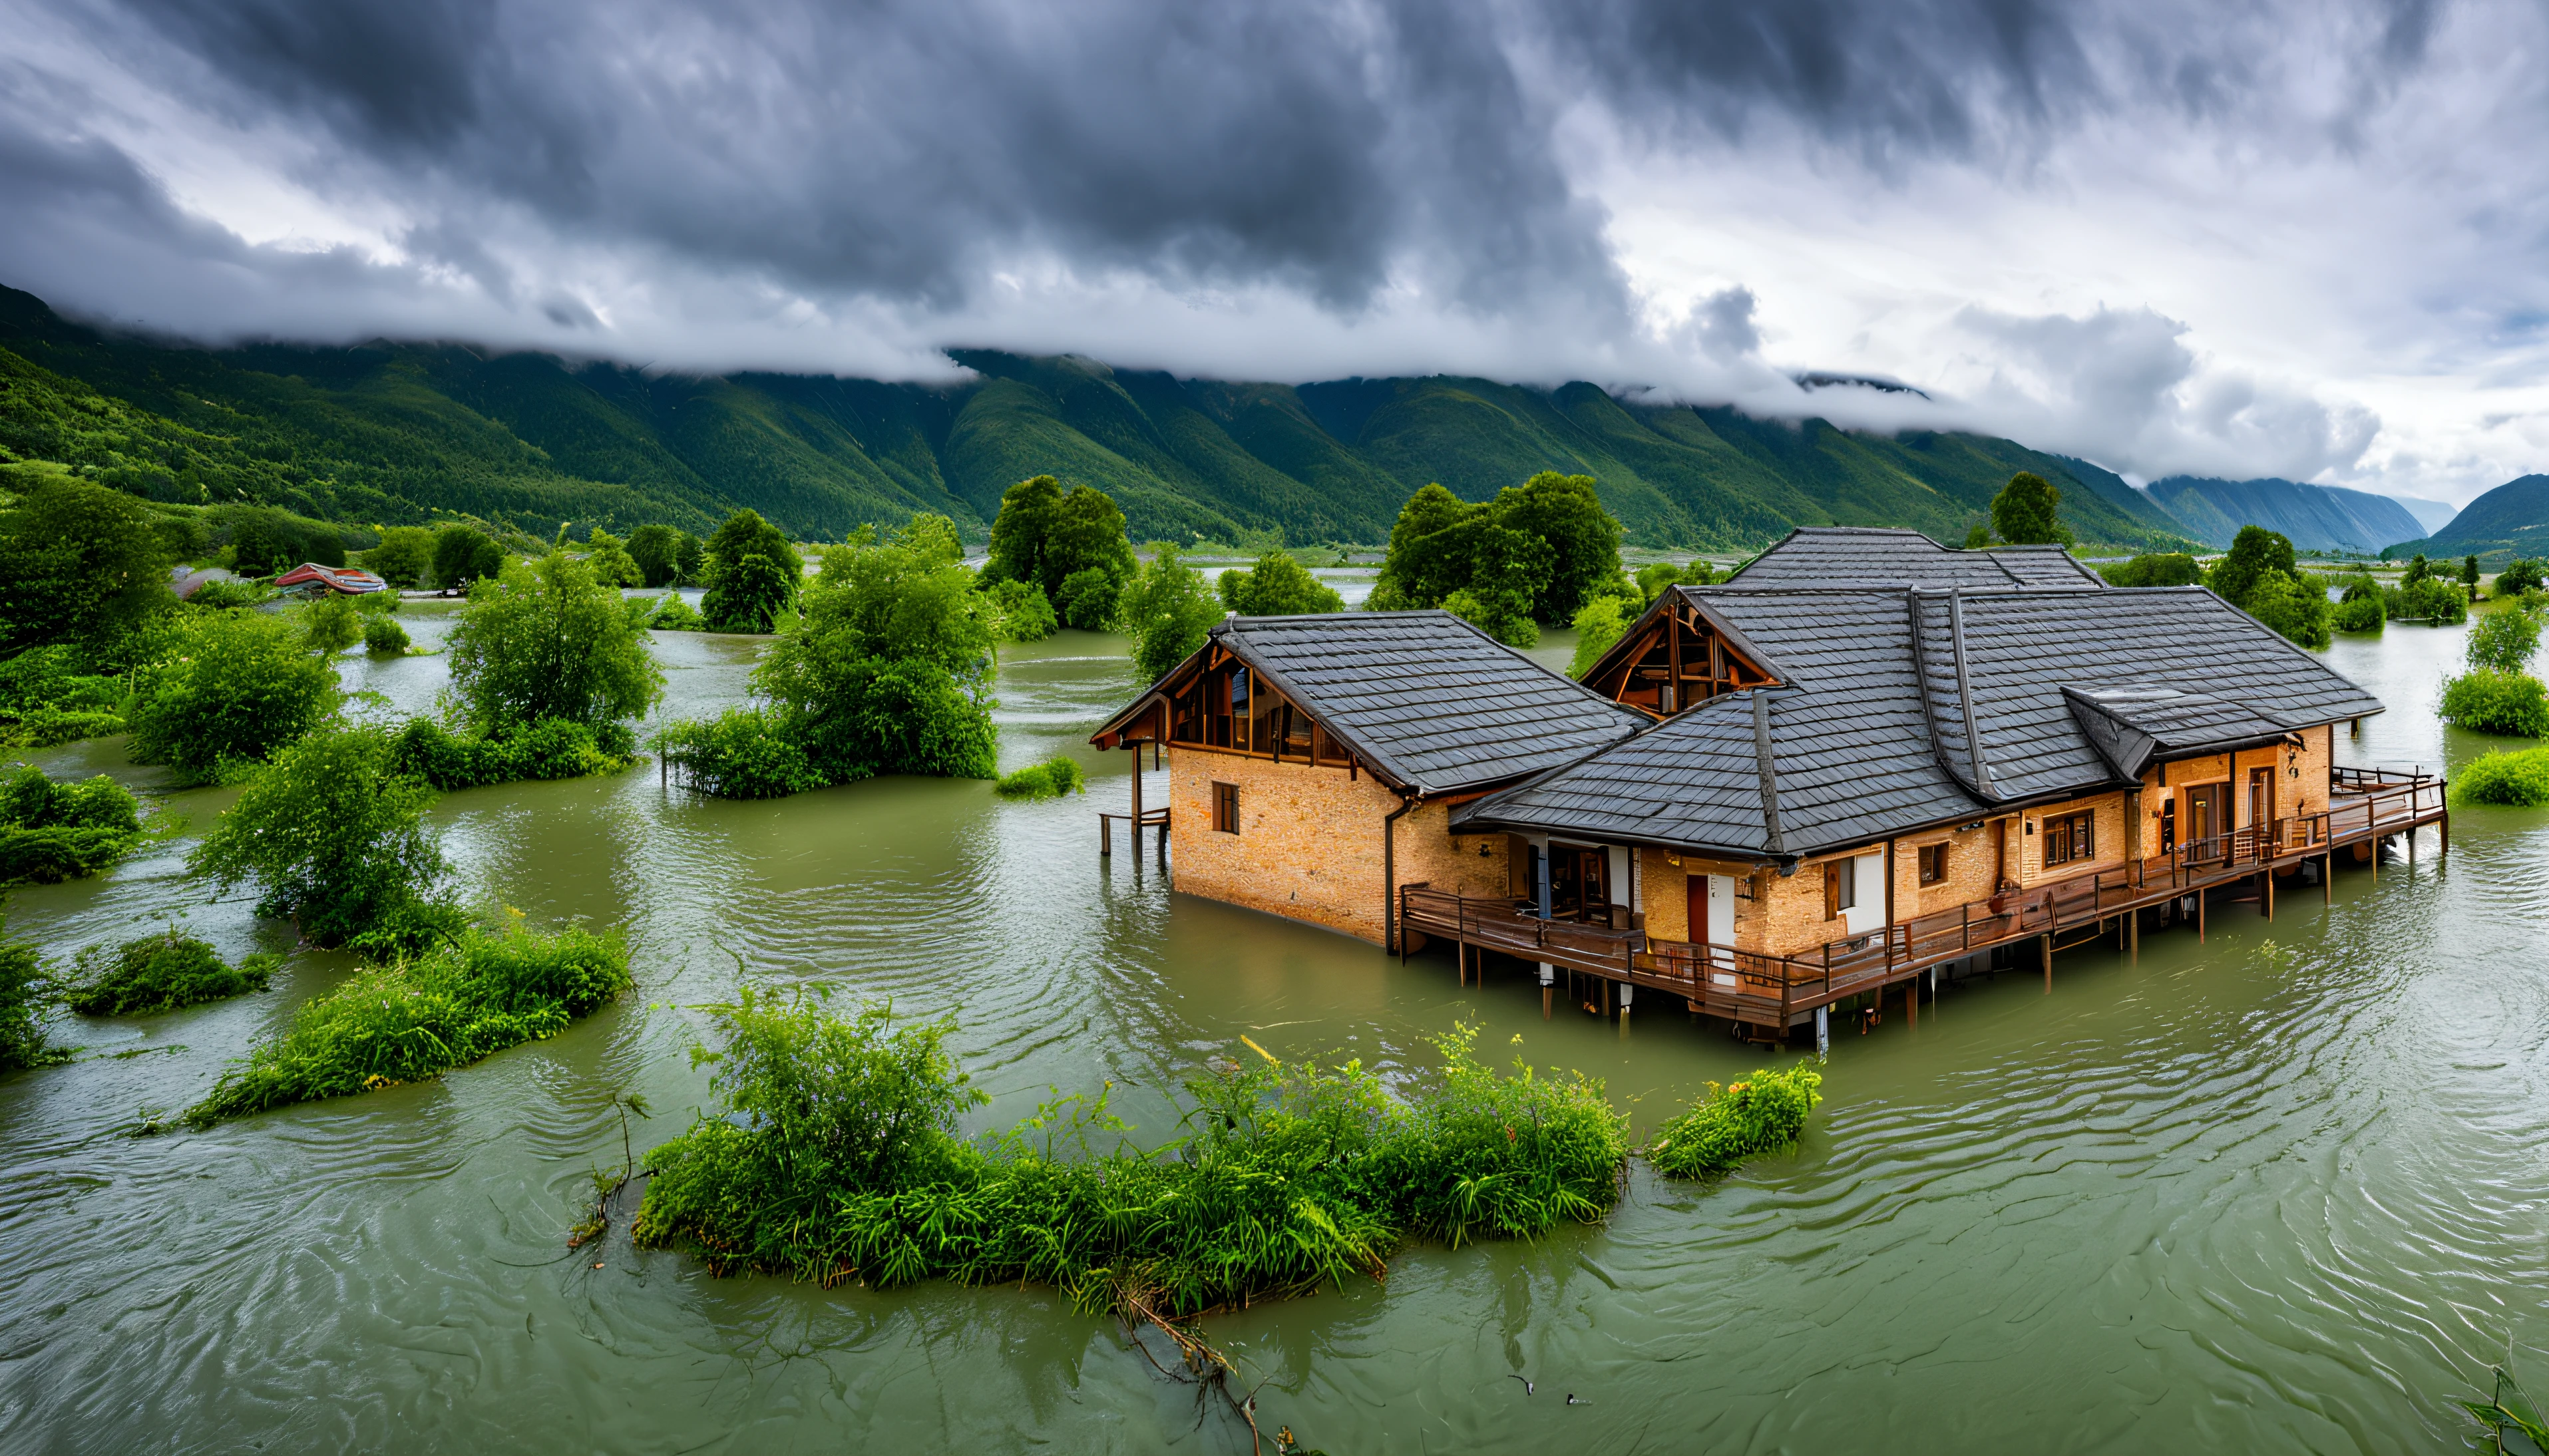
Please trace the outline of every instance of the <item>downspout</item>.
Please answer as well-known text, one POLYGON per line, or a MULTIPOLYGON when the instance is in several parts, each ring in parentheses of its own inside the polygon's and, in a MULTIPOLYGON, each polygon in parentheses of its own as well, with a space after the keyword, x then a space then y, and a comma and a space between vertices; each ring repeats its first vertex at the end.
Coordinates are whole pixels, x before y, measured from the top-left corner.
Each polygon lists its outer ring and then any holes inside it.
POLYGON ((1420 804, 1421 792, 1414 795, 1403 795, 1400 808, 1384 816, 1384 952, 1395 954, 1398 950, 1400 938, 1394 874, 1394 823, 1420 804))

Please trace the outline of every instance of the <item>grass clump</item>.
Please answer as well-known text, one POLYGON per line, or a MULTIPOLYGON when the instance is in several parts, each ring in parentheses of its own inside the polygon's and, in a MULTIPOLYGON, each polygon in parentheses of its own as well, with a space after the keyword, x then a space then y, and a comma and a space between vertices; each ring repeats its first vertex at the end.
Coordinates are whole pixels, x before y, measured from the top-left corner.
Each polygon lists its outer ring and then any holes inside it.
POLYGON ((2549 747, 2513 751, 2494 750, 2462 768, 2454 782, 2454 797, 2462 802, 2526 807, 2549 805, 2549 747))
POLYGON ((49 1044, 47 1033, 53 1009, 59 998, 59 987, 54 975, 32 945, 0 933, 0 1072, 56 1064, 72 1059, 72 1048, 49 1044))
POLYGON ((0 881, 49 883, 97 873, 120 860, 142 837, 138 802, 131 792, 104 774, 76 782, 55 781, 32 766, 23 765, 0 779, 0 881))
POLYGON ((1748 1157, 1789 1147, 1799 1139, 1813 1108, 1821 1101, 1821 1072, 1801 1063, 1786 1070, 1761 1069, 1724 1088, 1711 1081, 1706 1096, 1659 1129, 1646 1156, 1665 1176, 1691 1178, 1727 1172, 1748 1157))
POLYGON ((396 771, 422 779, 433 788, 445 791, 505 782, 566 779, 626 771, 635 761, 634 737, 624 724, 610 721, 597 727, 559 718, 539 719, 497 737, 455 731, 430 719, 417 718, 404 725, 393 742, 396 771))
POLYGON ((406 656, 412 648, 411 638, 401 623, 387 615, 374 615, 366 623, 363 630, 363 643, 368 654, 376 656, 406 656))
POLYGON ((668 592, 654 607, 645 622, 646 626, 659 630, 705 632, 708 627, 707 619, 691 606, 687 600, 677 592, 668 592))
POLYGON ((271 954, 252 955, 235 967, 225 963, 207 942, 178 935, 173 927, 162 934, 141 938, 114 949, 94 948, 78 956, 67 1002, 72 1011, 89 1016, 143 1016, 267 989, 280 957, 271 954))
POLYGON ((713 797, 755 799, 783 797, 825 786, 827 778, 815 769, 800 740, 787 731, 779 713, 762 706, 737 706, 708 720, 676 720, 664 726, 651 741, 651 747, 680 772, 684 782, 698 791, 713 797))
POLYGON ((935 1277, 976 1284, 1033 1281, 1061 1288, 1082 1310, 1159 1320, 1384 1273, 1383 1258, 1407 1235, 1452 1241, 1545 1233, 1564 1221, 1597 1221, 1618 1198, 1628 1150, 1624 1124, 1595 1079, 1499 1073, 1476 1062, 1467 1027, 1436 1040, 1446 1064, 1432 1080, 1396 1096, 1359 1062, 1253 1066, 1189 1078, 1180 1138, 1146 1151, 1098 1098, 1066 1098, 1009 1132, 968 1142, 957 1138, 958 1116, 984 1100, 946 1050, 947 1023, 896 1026, 884 1006, 837 1017, 811 996, 776 997, 746 989, 735 1004, 712 1008, 719 1046, 698 1049, 720 1105, 649 1156, 651 1180, 632 1232, 640 1245, 690 1250, 719 1273, 761 1269, 827 1286, 856 1278, 884 1288, 935 1277))
POLYGON ((617 940, 573 928, 555 936, 470 931, 420 956, 364 970, 334 989, 300 1006, 286 1029, 254 1046, 245 1059, 232 1065, 207 1097, 186 1112, 184 1121, 196 1128, 287 1105, 348 1095, 427 1078, 524 1043, 552 1038, 629 985, 626 951, 617 940))
POLYGON ((1004 774, 995 782, 995 792, 1005 797, 1039 799, 1085 791, 1085 774, 1077 762, 1066 756, 1058 755, 1048 760, 1004 774))

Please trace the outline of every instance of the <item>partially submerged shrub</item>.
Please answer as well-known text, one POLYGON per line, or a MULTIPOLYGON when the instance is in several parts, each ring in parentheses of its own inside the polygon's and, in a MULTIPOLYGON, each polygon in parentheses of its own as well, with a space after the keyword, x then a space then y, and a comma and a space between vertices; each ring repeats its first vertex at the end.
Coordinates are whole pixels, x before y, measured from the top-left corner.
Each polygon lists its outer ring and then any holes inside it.
POLYGON ((772 997, 746 988, 735 1004, 712 1009, 719 1046, 702 1050, 719 1106, 648 1157, 652 1177, 633 1231, 640 1245, 692 1250, 717 1272, 762 1269, 829 1286, 853 1277, 884 1287, 939 1276, 968 1284, 1032 1280, 1062 1288, 1084 1309, 1184 1314, 1382 1273, 1382 1257, 1407 1233, 1447 1239, 1541 1235, 1563 1222, 1598 1220, 1617 1199, 1627 1153, 1625 1128, 1596 1080, 1498 1074, 1474 1061, 1466 1028, 1438 1040, 1445 1070, 1400 1101, 1361 1064, 1255 1066, 1189 1079, 1182 1138, 1152 1152, 1132 1147, 1100 1097, 1064 1099, 1009 1134, 969 1144, 956 1137, 958 1115, 984 1100, 944 1048, 947 1024, 895 1026, 882 1006, 836 1017, 811 996, 772 997), (1111 1150, 1090 1149, 1090 1134, 1117 1136, 1111 1150))
POLYGON ((394 740, 396 771, 424 779, 433 788, 446 791, 505 782, 565 779, 626 771, 634 761, 634 737, 622 723, 611 722, 596 728, 560 719, 543 719, 495 739, 453 730, 429 718, 417 718, 405 725, 394 740))
POLYGON ((302 609, 301 624, 307 646, 322 657, 332 657, 362 640, 364 633, 362 617, 351 599, 329 592, 302 609))
POLYGON ((46 747, 124 731, 125 724, 119 708, 128 690, 122 675, 99 672, 87 652, 66 643, 26 651, 0 663, 0 738, 20 746, 46 747))
POLYGON ((994 791, 1003 796, 1038 799, 1084 791, 1085 774, 1079 764, 1067 756, 1058 755, 1051 759, 1004 774, 996 782, 994 791))
POLYGON ((2351 633, 2381 632, 2387 620, 2382 598, 2377 591, 2357 594, 2351 592, 2334 607, 2331 617, 2332 630, 2351 633))
POLYGON ((55 781, 32 766, 23 765, 0 780, 0 882, 52 882, 97 873, 120 860, 141 838, 138 801, 131 792, 104 774, 76 782, 55 781))
POLYGON ((114 949, 92 948, 76 959, 67 1005, 78 1014, 93 1016, 142 1016, 266 989, 280 957, 270 954, 251 955, 235 967, 223 962, 212 946, 202 940, 179 936, 173 927, 161 934, 141 938, 114 949))
POLYGON ((430 1077, 523 1043, 552 1038, 629 985, 625 949, 618 941, 572 928, 551 938, 519 931, 494 937, 476 932, 419 957, 365 970, 297 1009, 287 1029, 254 1045, 245 1060, 233 1063, 208 1096, 184 1115, 197 1128, 285 1105, 346 1095, 430 1077))
POLYGON ((1787 1069, 1762 1069, 1725 1088, 1709 1082, 1709 1094, 1659 1129, 1646 1155, 1666 1176, 1690 1178, 1728 1171, 1748 1157, 1789 1147, 1799 1139, 1813 1108, 1821 1101, 1821 1072, 1802 1062, 1787 1069))
POLYGON ((811 765, 801 742, 786 729, 778 714, 769 708, 738 706, 708 720, 679 720, 666 724, 650 744, 689 787, 710 796, 746 799, 781 797, 824 786, 826 780, 811 765))
POLYGON ((1052 636, 1060 626, 1059 617, 1040 585, 1025 580, 984 581, 979 589, 996 611, 1002 640, 1021 643, 1040 640, 1052 636))
POLYGON ((47 1029, 59 989, 51 972, 31 943, 5 936, 5 927, 0 927, 0 1072, 55 1064, 71 1059, 72 1049, 47 1043, 47 1029))
POLYGON ((412 646, 409 634, 400 623, 387 615, 375 615, 364 625, 363 640, 367 653, 378 656, 405 656, 412 646))
POLYGON ((272 590, 258 583, 233 578, 216 578, 204 583, 185 598, 188 604, 200 608, 215 610, 231 610, 251 606, 272 596, 272 590))
POLYGON ((334 667, 305 651, 301 637, 287 623, 259 613, 199 613, 176 621, 154 636, 144 663, 135 671, 132 755, 138 763, 170 765, 190 778, 212 781, 272 755, 333 714, 339 694, 334 667))
POLYGON ((2454 780, 2454 796, 2466 802, 2526 807, 2549 805, 2549 747, 2514 751, 2494 750, 2462 768, 2454 780))
POLYGON ((705 632, 708 626, 707 619, 691 606, 687 600, 677 592, 668 592, 654 607, 645 625, 661 630, 705 632))
POLYGON ((2446 681, 2438 714, 2446 721, 2464 729, 2504 736, 2549 737, 2549 700, 2539 680, 2528 675, 2480 669, 2446 681))
POLYGON ((446 867, 437 843, 423 825, 423 811, 435 795, 425 781, 399 770, 396 745, 387 733, 371 727, 341 727, 312 735, 282 752, 217 822, 189 858, 188 868, 224 886, 252 882, 260 892, 258 914, 298 919, 304 934, 321 945, 337 945, 425 898, 446 867))

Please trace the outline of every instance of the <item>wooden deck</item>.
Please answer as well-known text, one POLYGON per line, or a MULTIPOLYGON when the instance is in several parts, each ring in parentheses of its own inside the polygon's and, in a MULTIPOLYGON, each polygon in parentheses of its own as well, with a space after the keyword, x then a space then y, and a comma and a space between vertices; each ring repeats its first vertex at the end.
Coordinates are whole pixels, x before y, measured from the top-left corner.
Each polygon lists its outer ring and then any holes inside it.
POLYGON ((2133 912, 2194 895, 2199 929, 2206 913, 2201 891, 2258 880, 2261 913, 2272 916, 2273 876, 2321 860, 2321 891, 2327 895, 2336 857, 2363 845, 2377 875, 2379 841, 2438 823, 2448 850, 2447 784, 2440 776, 2340 769, 2334 772, 2334 797, 2326 813, 2289 818, 2179 847, 2170 855, 2014 890, 1787 956, 1649 938, 1643 931, 1544 919, 1514 900, 1463 898, 1413 884, 1400 889, 1402 946, 1413 951, 1433 936, 1604 979, 1683 996, 1698 1011, 1756 1026, 1785 1029, 1837 1001, 1904 982, 1936 964, 2040 937, 2049 975, 2050 954, 2067 934, 2104 932, 2112 920, 2128 940, 2139 933, 2133 912))

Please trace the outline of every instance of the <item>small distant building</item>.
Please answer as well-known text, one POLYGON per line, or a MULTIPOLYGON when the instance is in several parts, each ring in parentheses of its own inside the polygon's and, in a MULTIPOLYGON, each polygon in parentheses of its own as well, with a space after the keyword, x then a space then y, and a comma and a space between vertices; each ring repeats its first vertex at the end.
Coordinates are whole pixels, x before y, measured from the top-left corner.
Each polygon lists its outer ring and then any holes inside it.
POLYGON ((277 577, 274 585, 278 592, 286 595, 315 596, 323 594, 365 595, 387 590, 388 584, 378 576, 354 568, 333 568, 311 563, 305 563, 277 577))

